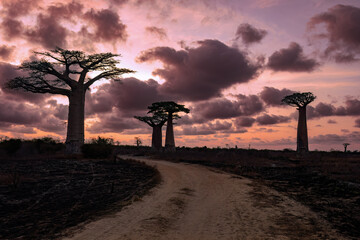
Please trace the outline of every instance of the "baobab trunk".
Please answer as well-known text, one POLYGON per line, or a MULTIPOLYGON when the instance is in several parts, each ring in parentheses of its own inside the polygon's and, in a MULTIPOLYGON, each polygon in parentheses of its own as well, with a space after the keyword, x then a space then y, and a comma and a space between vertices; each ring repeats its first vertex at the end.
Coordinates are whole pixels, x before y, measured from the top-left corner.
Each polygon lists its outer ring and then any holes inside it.
POLYGON ((167 124, 166 133, 165 146, 165 150, 168 151, 175 151, 175 144, 173 128, 173 117, 171 112, 170 112, 168 117, 167 124))
POLYGON ((66 150, 67 153, 81 153, 81 148, 84 143, 84 114, 85 94, 85 90, 81 89, 73 90, 69 98, 69 102, 68 123, 67 127, 66 150))
POLYGON ((161 149, 162 145, 162 126, 158 125, 154 125, 153 127, 152 125, 153 130, 152 137, 152 150, 157 151, 159 151, 161 149))
POLYGON ((306 106, 304 107, 300 107, 298 108, 299 114, 298 124, 297 133, 297 152, 301 152, 300 153, 304 152, 308 152, 308 136, 307 131, 306 112, 306 106))

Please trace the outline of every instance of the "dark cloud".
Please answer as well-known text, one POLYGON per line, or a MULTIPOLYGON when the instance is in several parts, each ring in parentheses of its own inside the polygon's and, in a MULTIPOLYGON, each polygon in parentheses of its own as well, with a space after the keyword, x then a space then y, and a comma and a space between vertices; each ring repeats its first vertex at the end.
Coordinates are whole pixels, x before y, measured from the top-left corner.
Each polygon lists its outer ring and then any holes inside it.
POLYGON ((61 25, 57 19, 51 16, 44 15, 40 13, 37 17, 37 22, 36 27, 25 30, 25 35, 31 43, 36 44, 36 43, 40 44, 46 48, 51 49, 55 48, 57 46, 62 47, 66 47, 67 43, 66 38, 68 34, 68 30, 61 25))
POLYGON ((160 92, 177 96, 184 100, 196 101, 209 99, 209 98, 221 96, 221 91, 237 83, 242 83, 247 82, 256 77, 261 66, 250 62, 245 53, 235 48, 231 48, 219 41, 215 40, 206 40, 202 41, 198 41, 199 46, 195 48, 189 48, 185 50, 176 51, 175 49, 167 47, 158 47, 144 51, 140 55, 136 60, 140 62, 159 60, 165 64, 163 68, 154 70, 153 74, 166 80, 159 88, 160 92))
POLYGON ((2 104, 0 104, 0 122, 3 122, 13 124, 34 124, 39 123, 41 122, 43 118, 39 109, 29 105, 27 105, 23 103, 19 103, 12 101, 8 101, 2 96, 0 97, 2 104))
POLYGON ((308 30, 312 35, 310 36, 312 40, 322 40, 324 39, 328 41, 327 45, 323 52, 323 57, 333 59, 337 62, 349 62, 359 60, 360 48, 360 30, 359 26, 360 18, 360 8, 352 6, 339 4, 331 8, 327 11, 312 17, 308 23, 308 30), (325 32, 321 31, 319 32, 317 27, 321 27, 325 24, 325 32))
POLYGON ((355 122, 355 127, 360 128, 360 118, 358 119, 356 119, 355 122))
POLYGON ((135 78, 126 78, 121 80, 121 82, 113 82, 103 85, 99 87, 96 93, 91 94, 91 99, 89 96, 86 103, 87 113, 88 114, 102 113, 111 112, 113 107, 120 109, 123 113, 127 113, 133 116, 138 111, 146 113, 147 109, 153 102, 162 101, 166 100, 164 96, 159 95, 158 90, 160 85, 154 80, 150 79, 146 81, 142 81, 135 78))
POLYGON ((336 107, 331 104, 321 102, 314 107, 310 106, 307 107, 307 115, 308 119, 315 118, 317 118, 329 116, 360 116, 360 100, 352 98, 345 100, 345 105, 343 106, 336 107))
POLYGON ((258 113, 263 111, 264 107, 258 96, 254 95, 245 96, 240 94, 236 96, 238 100, 232 101, 225 98, 219 98, 210 100, 205 102, 201 102, 195 105, 193 112, 200 116, 204 119, 210 120, 217 119, 224 119, 236 117, 241 116, 250 116, 258 113))
POLYGON ((327 123, 332 124, 337 124, 337 121, 330 119, 327 121, 327 123))
POLYGON ((95 31, 90 34, 93 39, 99 41, 106 41, 104 42, 113 41, 126 41, 128 36, 126 30, 126 26, 122 23, 118 14, 110 9, 103 9, 99 11, 92 9, 84 14, 84 18, 90 22, 95 27, 95 31))
POLYGON ((315 59, 311 59, 307 57, 303 54, 303 49, 298 43, 292 42, 288 48, 284 48, 279 50, 275 52, 269 57, 267 67, 274 71, 302 72, 309 72, 314 71, 319 64, 315 59))
POLYGON ((84 6, 80 3, 74 1, 67 4, 60 4, 52 5, 47 9, 48 15, 54 18, 61 19, 71 20, 76 16, 81 16, 84 6))
POLYGON ((116 115, 118 114, 109 114, 101 117, 101 121, 95 123, 89 127, 85 129, 91 133, 106 133, 111 132, 116 133, 120 133, 126 130, 133 129, 142 128, 147 127, 139 121, 133 118, 124 118, 121 116, 116 115))
POLYGON ((146 32, 156 37, 161 40, 167 39, 167 34, 165 29, 164 28, 160 28, 153 26, 149 26, 151 27, 146 27, 146 32))
POLYGON ((2 58, 4 60, 8 60, 10 59, 13 52, 15 48, 16 47, 12 46, 3 45, 1 46, 0 47, 0 58, 2 58))
POLYGON ((24 28, 23 23, 18 20, 10 18, 4 18, 4 19, 1 23, 1 28, 3 33, 3 37, 7 40, 9 41, 14 40, 14 38, 20 37, 22 35, 24 28))
POLYGON ((237 41, 240 37, 242 41, 242 42, 246 44, 258 43, 259 42, 266 36, 267 32, 267 31, 262 29, 258 29, 247 23, 245 23, 239 25, 236 32, 236 39, 237 41))
POLYGON ((260 92, 260 96, 263 101, 269 106, 285 106, 287 105, 283 105, 281 101, 285 96, 290 95, 294 93, 294 91, 284 88, 280 90, 272 87, 264 87, 264 89, 260 92))
POLYGON ((240 117, 242 118, 237 118, 235 121, 235 126, 240 127, 250 127, 254 124, 256 120, 254 118, 248 117, 240 117))
POLYGON ((360 138, 360 132, 354 131, 354 132, 344 135, 333 134, 319 135, 312 138, 310 138, 311 143, 317 144, 320 143, 338 143, 339 145, 345 142, 358 142, 360 138))
POLYGON ((272 115, 264 114, 256 118, 256 122, 260 125, 269 125, 281 123, 288 122, 292 119, 291 118, 286 116, 282 116, 272 115))
POLYGON ((215 134, 216 132, 215 130, 209 129, 205 127, 189 126, 184 126, 182 130, 182 135, 208 135, 215 134))
POLYGON ((23 74, 21 71, 17 70, 17 67, 8 63, 0 62, 0 87, 2 91, 2 92, 8 100, 21 101, 26 101, 35 103, 39 104, 43 103, 45 99, 49 97, 49 95, 47 94, 37 94, 20 90, 16 90, 10 89, 5 87, 6 82, 7 82, 11 79, 23 74))
POLYGON ((14 18, 26 15, 32 10, 37 7, 39 0, 34 0, 30 1, 26 0, 11 0, 7 1, 4 1, 1 3, 3 8, 2 11, 9 17, 14 18))

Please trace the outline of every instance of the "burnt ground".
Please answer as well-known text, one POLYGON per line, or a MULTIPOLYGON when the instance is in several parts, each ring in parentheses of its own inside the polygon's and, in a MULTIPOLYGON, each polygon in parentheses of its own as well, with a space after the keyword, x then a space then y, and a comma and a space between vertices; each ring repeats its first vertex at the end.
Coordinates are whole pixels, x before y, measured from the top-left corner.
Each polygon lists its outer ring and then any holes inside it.
POLYGON ((80 223, 92 220, 104 214, 117 210, 139 198, 160 181, 160 176, 157 170, 140 162, 125 160, 114 161, 96 160, 53 159, 29 159, 25 160, 7 159, 0 159, 0 239, 53 239, 61 237, 63 230, 76 226, 80 223))
POLYGON ((354 154, 315 152, 303 157, 297 156, 295 152, 245 150, 241 149, 201 149, 178 149, 176 153, 163 153, 157 154, 156 158, 160 158, 172 161, 184 162, 203 165, 220 169, 227 172, 233 173, 253 179, 286 194, 297 201, 309 207, 323 218, 327 220, 332 226, 345 236, 351 239, 360 239, 360 156, 358 153, 354 154))

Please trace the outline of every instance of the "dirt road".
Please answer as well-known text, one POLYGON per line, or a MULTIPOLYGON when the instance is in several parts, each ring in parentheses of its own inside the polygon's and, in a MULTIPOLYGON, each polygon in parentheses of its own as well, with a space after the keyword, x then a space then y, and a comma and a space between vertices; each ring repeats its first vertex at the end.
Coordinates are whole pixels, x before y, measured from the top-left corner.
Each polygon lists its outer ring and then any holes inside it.
POLYGON ((136 158, 147 162, 151 165, 156 165, 162 176, 163 182, 148 195, 125 208, 122 211, 88 224, 77 231, 71 239, 91 240, 140 239, 237 239, 344 239, 333 230, 328 223, 321 219, 306 207, 287 197, 255 181, 226 173, 218 172, 202 166, 174 163, 136 158))

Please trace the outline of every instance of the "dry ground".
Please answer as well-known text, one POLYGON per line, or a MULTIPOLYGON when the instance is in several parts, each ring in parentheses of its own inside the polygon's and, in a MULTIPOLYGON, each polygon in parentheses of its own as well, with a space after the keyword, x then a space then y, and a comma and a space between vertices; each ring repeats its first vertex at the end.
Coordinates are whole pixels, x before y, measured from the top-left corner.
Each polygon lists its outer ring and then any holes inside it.
POLYGON ((262 184, 258 181, 218 171, 202 166, 145 159, 137 157, 151 165, 156 165, 162 176, 162 183, 140 201, 136 202, 120 211, 96 221, 90 223, 78 229, 70 239, 82 239, 86 240, 97 239, 105 240, 120 239, 236 239, 346 239, 338 233, 325 221, 307 207, 284 195, 262 184))

